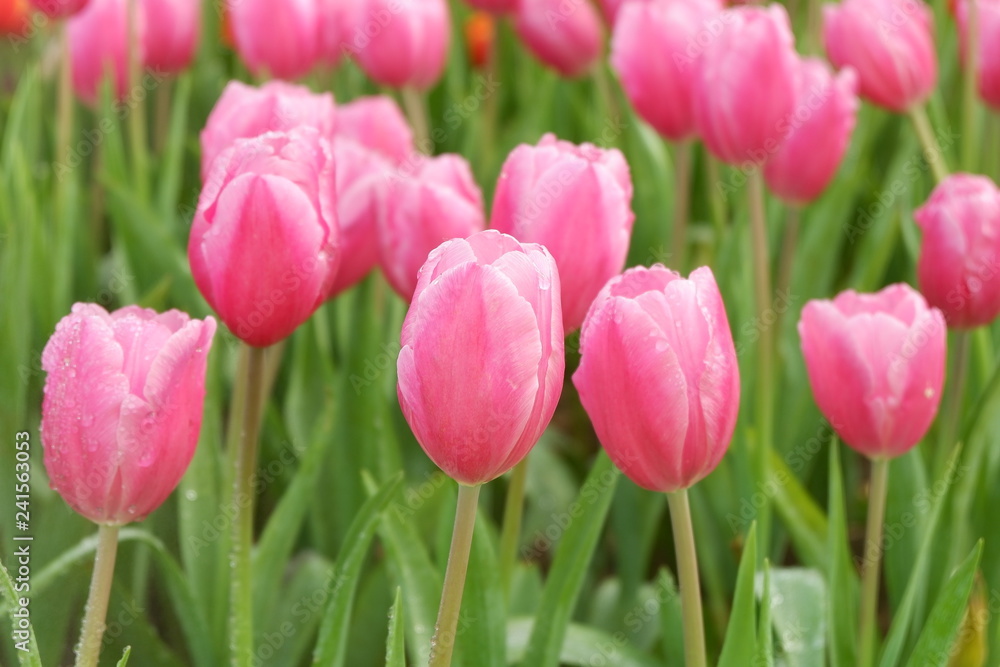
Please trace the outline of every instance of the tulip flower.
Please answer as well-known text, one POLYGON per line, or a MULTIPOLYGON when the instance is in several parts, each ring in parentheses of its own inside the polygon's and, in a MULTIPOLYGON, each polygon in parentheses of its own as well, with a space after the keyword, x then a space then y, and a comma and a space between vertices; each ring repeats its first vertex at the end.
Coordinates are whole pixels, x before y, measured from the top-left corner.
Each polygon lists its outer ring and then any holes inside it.
POLYGON ((427 259, 429 252, 446 240, 466 237, 485 228, 482 193, 475 182, 468 162, 459 155, 443 155, 421 160, 412 175, 400 174, 393 179, 386 194, 385 214, 379 217, 379 238, 380 264, 388 282, 401 297, 410 301, 417 286, 419 269, 427 259))
POLYGON ((345 52, 349 51, 349 42, 361 16, 363 4, 355 0, 317 0, 319 34, 318 39, 320 60, 328 66, 336 66, 345 52))
POLYGON ((239 140, 215 160, 199 200, 190 237, 188 251, 193 277, 202 294, 236 336, 251 346, 264 347, 286 338, 316 310, 329 295, 340 260, 339 227, 336 214, 334 165, 329 144, 314 128, 303 127, 288 133, 268 133, 256 138, 239 140))
POLYGON ((389 97, 382 95, 358 98, 340 107, 337 112, 335 128, 336 135, 358 142, 364 146, 381 154, 395 164, 401 164, 409 159, 414 151, 413 135, 404 115, 396 103, 389 97))
POLYGON ((522 0, 515 14, 515 30, 521 39, 538 60, 567 77, 580 76, 597 61, 602 49, 602 26, 597 10, 586 0, 522 0))
POLYGON ((468 5, 474 9, 485 12, 497 14, 510 13, 516 11, 521 2, 531 1, 529 0, 465 0, 468 5))
POLYGON ((276 3, 271 0, 240 0, 228 4, 230 19, 237 50, 246 65, 254 74, 259 75, 266 73, 278 78, 293 79, 306 74, 316 63, 319 57, 319 8, 316 0, 286 0, 276 3))
POLYGON ((470 64, 477 69, 485 67, 493 57, 494 46, 496 39, 496 31, 495 18, 489 13, 481 11, 472 14, 467 18, 464 27, 464 31, 467 47, 467 52, 470 64))
POLYGON ((935 85, 937 77, 937 62, 933 38, 932 13, 921 0, 845 0, 841 4, 824 6, 823 39, 830 60, 837 67, 851 66, 858 72, 860 95, 877 105, 896 112, 906 111, 925 102, 935 85))
POLYGON ((422 90, 429 88, 439 79, 444 69, 450 41, 450 17, 446 0, 365 0, 351 49, 356 55, 360 67, 375 81, 381 85, 422 90))
POLYGON ((695 78, 693 110, 697 132, 712 153, 730 164, 763 164, 778 148, 789 131, 796 104, 795 75, 797 59, 787 13, 780 4, 766 7, 741 7, 726 10, 719 15, 722 27, 718 35, 704 48, 695 78))
POLYGON ((26 34, 30 25, 29 21, 30 11, 27 0, 0 0, 0 35, 4 35, 21 36, 26 34))
POLYGON ((142 0, 139 6, 144 24, 144 65, 162 72, 179 72, 189 65, 194 55, 200 29, 200 15, 202 7, 200 0, 142 0))
MULTIPOLYGON (((84 9, 70 19, 67 24, 72 84, 77 95, 90 105, 96 103, 102 82, 109 73, 112 78, 112 89, 118 99, 124 98, 128 92, 129 80, 127 59, 128 51, 128 21, 127 0, 90 0, 84 9)), ((138 43, 141 51, 144 43, 142 22, 140 22, 138 43)))
MULTIPOLYGON (((1000 110, 1000 3, 991 0, 976 2, 976 12, 975 21, 978 28, 977 37, 978 52, 975 59, 978 94, 984 102, 995 110, 1000 110)), ((964 59, 968 49, 968 0, 959 1, 956 11, 960 38, 960 54, 964 59)))
POLYGON ((624 268, 634 217, 631 207, 633 188, 628 165, 618 149, 602 150, 591 144, 575 145, 548 134, 536 146, 520 145, 512 152, 503 165, 494 198, 491 226, 522 241, 542 244, 552 253, 561 274, 563 323, 566 332, 574 331, 582 324, 588 308, 606 282, 624 268))
POLYGON ((803 205, 819 196, 835 174, 845 153, 854 128, 859 104, 856 94, 857 79, 854 71, 847 67, 834 76, 825 63, 817 59, 805 59, 800 62, 796 79, 796 113, 791 122, 789 134, 765 166, 764 175, 767 185, 781 198, 794 205, 803 205))
POLYGON ((73 15, 83 10, 90 0, 29 0, 30 4, 36 9, 51 18, 65 18, 73 15))
POLYGON ((988 177, 955 173, 937 186, 928 201, 913 214, 924 234, 918 264, 918 278, 920 290, 930 304, 943 312, 949 327, 960 329, 974 328, 991 323, 1000 313, 1000 191, 988 177))
POLYGON ((626 3, 626 0, 598 0, 598 4, 609 25, 616 26, 618 14, 625 4, 630 4, 634 4, 641 0, 630 0, 626 3))
POLYGON ((231 81, 226 86, 211 112, 200 136, 202 152, 201 172, 202 182, 206 181, 215 158, 239 139, 256 137, 268 132, 286 132, 301 126, 315 127, 323 136, 330 136, 334 131, 336 114, 332 95, 328 93, 314 94, 307 88, 278 81, 269 82, 258 88, 236 81, 231 81))

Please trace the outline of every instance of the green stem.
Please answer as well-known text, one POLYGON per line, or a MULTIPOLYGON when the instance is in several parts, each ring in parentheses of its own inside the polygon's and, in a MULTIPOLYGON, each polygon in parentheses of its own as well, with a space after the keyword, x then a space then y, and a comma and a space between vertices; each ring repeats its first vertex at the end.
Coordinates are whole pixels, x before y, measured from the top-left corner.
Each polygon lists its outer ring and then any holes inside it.
POLYGON ((951 346, 951 360, 949 366, 951 373, 944 397, 944 404, 941 416, 940 428, 933 468, 934 475, 942 473, 949 457, 957 443, 958 432, 965 382, 968 371, 970 352, 970 333, 966 331, 958 331, 953 334, 953 346, 951 346))
MULTIPOLYGON (((780 256, 777 283, 777 295, 785 295, 790 288, 792 276, 802 209, 798 205, 790 204, 787 207, 787 215, 780 256)), ((776 326, 780 332, 780 327, 776 326)))
POLYGON ((674 259, 672 263, 675 269, 683 274, 686 270, 687 230, 689 213, 692 148, 692 140, 683 140, 676 145, 674 167, 675 184, 674 193, 673 250, 674 259))
POLYGON ((459 484, 455 523, 438 616, 432 643, 429 667, 446 667, 450 665, 455 644, 457 628, 476 518, 478 499, 481 485, 467 486, 459 484))
POLYGON ((76 667, 97 667, 106 624, 107 611, 113 578, 118 543, 119 525, 99 525, 98 542, 94 566, 81 634, 81 638, 77 648, 76 667))
POLYGON ((819 0, 807 0, 807 54, 818 55, 823 53, 822 34, 822 22, 820 4, 819 0))
POLYGON ((505 595, 509 595, 510 586, 521 529, 527 473, 530 453, 513 469, 506 498, 500 544, 500 569, 501 585, 505 595))
POLYGON ((171 111, 172 80, 165 79, 160 82, 155 94, 155 115, 153 140, 154 144, 154 149, 157 154, 162 153, 166 145, 170 127, 171 111))
POLYGON ((415 144, 418 151, 430 155, 434 154, 434 147, 431 141, 424 96, 414 88, 407 86, 401 92, 403 104, 414 133, 415 144))
POLYGON ((965 171, 972 173, 976 171, 977 154, 982 149, 978 142, 979 136, 977 98, 977 66, 979 46, 978 9, 976 1, 970 1, 966 3, 967 9, 965 57, 965 69, 963 81, 963 120, 962 165, 965 171))
POLYGON ((937 182, 941 181, 948 176, 948 170, 943 152, 939 147, 935 139, 934 133, 924 106, 914 106, 908 112, 926 156, 927 161, 931 167, 937 182))
MULTIPOLYGON (((499 89, 487 95, 484 101, 482 153, 480 165, 483 173, 492 173, 497 140, 497 129, 499 106, 499 89)), ((500 40, 496 38, 490 47, 490 51, 486 58, 485 73, 487 82, 491 82, 497 77, 499 58, 499 46, 500 40)))
POLYGON ((863 561, 861 609, 859 616, 859 667, 869 667, 873 664, 876 634, 879 585, 879 570, 882 552, 881 542, 888 486, 889 459, 879 458, 872 460, 868 515, 863 561))
POLYGON ((230 601, 230 642, 232 653, 232 664, 236 667, 249 667, 253 658, 253 607, 252 590, 253 584, 251 564, 253 536, 253 516, 254 498, 252 484, 256 463, 260 418, 263 407, 264 387, 265 349, 247 346, 244 352, 246 359, 245 389, 241 396, 244 402, 239 408, 243 417, 241 439, 236 452, 232 499, 234 514, 232 526, 233 530, 230 561, 233 568, 230 601))
POLYGON ((142 66, 139 42, 138 15, 138 0, 128 0, 128 57, 127 61, 128 73, 128 89, 126 93, 129 106, 129 137, 137 190, 141 197, 145 198, 148 184, 147 177, 147 155, 144 104, 133 97, 131 92, 141 85, 142 66))
MULTIPOLYGON (((758 484, 766 485, 770 478, 770 451, 773 435, 774 375, 774 324, 761 326, 758 348, 756 414, 755 460, 758 484)), ((771 307, 771 288, 770 265, 766 224, 765 194, 762 170, 758 167, 749 177, 749 197, 755 296, 758 317, 762 317, 771 307)), ((770 549, 771 509, 770 498, 766 497, 758 513, 758 526, 760 543, 764 546, 759 553, 762 561, 770 549)))
MULTIPOLYGON (((592 67, 592 75, 595 86, 599 96, 603 103, 606 118, 614 121, 613 126, 617 128, 617 121, 620 117, 620 110, 617 101, 614 96, 607 72, 606 67, 607 58, 602 58, 592 67)), ((595 131, 599 135, 603 129, 603 125, 599 125, 595 131)))
POLYGON ((705 667, 707 663, 705 644, 701 595, 693 527, 687 490, 683 489, 667 495, 674 538, 682 605, 685 659, 685 667, 705 667))
POLYGON ((720 163, 716 158, 706 151, 705 156, 706 173, 711 192, 709 197, 713 224, 717 236, 716 245, 721 244, 728 216, 726 196, 721 187, 721 168, 720 163))

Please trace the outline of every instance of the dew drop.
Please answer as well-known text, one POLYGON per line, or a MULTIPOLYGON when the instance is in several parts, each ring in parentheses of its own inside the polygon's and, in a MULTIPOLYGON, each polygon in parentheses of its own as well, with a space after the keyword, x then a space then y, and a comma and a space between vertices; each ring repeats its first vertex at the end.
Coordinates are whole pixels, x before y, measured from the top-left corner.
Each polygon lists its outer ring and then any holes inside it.
POLYGON ((197 491, 193 490, 187 490, 185 493, 185 498, 189 501, 193 501, 197 500, 198 496, 197 491))
POLYGON ((656 352, 665 352, 669 347, 667 341, 662 339, 658 339, 655 344, 655 348, 656 352))
POLYGON ((930 399, 934 396, 934 390, 930 387, 926 387, 924 393, 925 398, 930 399))

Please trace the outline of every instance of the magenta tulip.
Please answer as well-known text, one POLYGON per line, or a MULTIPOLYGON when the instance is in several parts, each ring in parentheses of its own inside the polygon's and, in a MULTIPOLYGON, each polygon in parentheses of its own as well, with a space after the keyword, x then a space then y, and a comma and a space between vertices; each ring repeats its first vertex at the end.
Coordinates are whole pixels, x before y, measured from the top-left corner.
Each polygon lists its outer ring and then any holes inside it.
POLYGON ((247 67, 256 75, 268 74, 275 77, 287 79, 298 78, 311 70, 319 58, 319 8, 316 0, 284 0, 277 2, 270 0, 240 0, 227 3, 236 49, 247 67))
POLYGON ((634 217, 631 207, 633 188, 628 165, 618 149, 602 150, 590 144, 577 145, 558 140, 549 133, 536 146, 520 145, 510 154, 502 168, 493 203, 491 226, 520 240, 544 245, 554 257, 561 275, 563 324, 566 333, 579 329, 592 301, 607 281, 624 269, 634 217))
POLYGON ((475 182, 468 162, 458 154, 422 159, 410 176, 399 171, 388 187, 384 215, 379 217, 380 264, 388 281, 395 291, 405 299, 410 300, 417 285, 419 270, 432 250, 446 240, 466 237, 485 228, 482 193, 475 182))
POLYGON ((710 34, 711 26, 721 31, 720 6, 701 0, 660 0, 652 2, 633 0, 622 7, 615 22, 611 45, 611 62, 636 113, 663 136, 675 141, 683 140, 694 134, 693 87, 701 51, 697 39, 710 34))
POLYGON ((300 126, 314 127, 324 136, 332 135, 337 120, 333 97, 330 93, 315 94, 304 87, 277 81, 269 82, 258 88, 236 81, 230 81, 211 112, 200 136, 202 151, 201 173, 203 183, 207 180, 214 159, 238 139, 257 137, 269 131, 280 132, 290 131, 300 126))
POLYGON ((116 525, 142 520, 165 501, 182 477, 194 454, 202 419, 206 362, 216 328, 215 319, 193 320, 175 309, 162 314, 130 305, 110 314, 96 304, 76 303, 71 314, 61 320, 42 353, 42 367, 47 372, 41 422, 45 467, 52 486, 76 512, 97 523, 116 525))
POLYGON ((239 140, 213 163, 212 170, 201 194, 192 227, 188 250, 193 278, 205 298, 237 337, 252 346, 265 347, 286 338, 324 302, 331 290, 340 259, 340 241, 335 198, 335 171, 329 143, 313 128, 305 127, 286 133, 269 133, 256 138, 239 140))
POLYGON ((845 0, 841 4, 824 6, 823 40, 830 60, 837 67, 851 66, 858 72, 861 95, 876 105, 898 112, 903 112, 925 101, 936 84, 937 62, 932 32, 932 13, 922 0, 845 0))
POLYGON ((740 7, 719 13, 721 28, 717 37, 709 41, 702 54, 694 85, 694 114, 697 131, 711 152, 729 164, 762 164, 776 151, 787 134, 796 109, 795 73, 797 60, 787 13, 780 4, 766 7, 740 7))
POLYGON ((433 251, 422 269, 402 330, 398 363, 398 398, 404 415, 424 451, 447 475, 468 486, 486 483, 513 468, 533 447, 551 419, 562 390, 564 367, 558 272, 554 261, 543 246, 519 243, 511 237, 491 230, 447 242, 433 251))
POLYGON ((973 328, 991 323, 1000 313, 1000 191, 988 177, 954 173, 936 187, 928 201, 915 212, 914 217, 924 233, 918 265, 918 280, 920 289, 929 304, 943 311, 949 327, 960 329, 973 328))
MULTIPOLYGON (((68 20, 67 29, 71 62, 71 74, 74 91, 81 99, 89 104, 96 104, 103 83, 107 76, 111 77, 113 94, 120 100, 127 95, 129 86, 127 61, 128 49, 128 23, 127 0, 91 0, 83 10, 68 20)), ((140 21, 139 45, 141 50, 144 43, 142 26, 140 21)))
POLYGON ((414 143, 411 128, 398 106, 389 96, 379 96, 361 97, 339 107, 336 120, 336 134, 359 143, 381 154, 397 165, 409 160, 414 151, 414 143))
POLYGON ((857 80, 855 72, 849 68, 842 69, 835 77, 824 62, 817 59, 805 59, 800 62, 796 79, 797 96, 796 113, 791 120, 789 134, 765 166, 764 175, 766 183, 774 193, 789 203, 803 205, 817 198, 827 186, 839 167, 848 146, 855 124, 859 102, 856 94, 857 80))
POLYGON ((688 488, 710 473, 717 465, 729 446, 739 410, 740 384, 736 355, 723 301, 711 269, 704 267, 694 270, 688 280, 660 265, 634 268, 608 282, 591 306, 581 332, 581 362, 572 379, 599 439, 613 461, 634 483, 653 491, 672 492, 688 488))
POLYGON ((465 0, 466 4, 473 8, 478 10, 497 14, 510 13, 516 11, 520 3, 528 0, 465 0))
POLYGON ((83 10, 90 0, 29 0, 32 7, 51 18, 64 18, 75 14, 83 10))
POLYGON ((941 311, 929 307, 921 295, 905 284, 894 284, 875 294, 859 294, 851 290, 843 292, 833 300, 812 300, 804 307, 798 327, 810 383, 817 404, 834 429, 849 446, 870 458, 893 457, 906 453, 922 439, 935 416, 940 400, 945 368, 945 322, 941 311))
MULTIPOLYGON (((978 28, 978 52, 975 59, 976 63, 977 87, 980 96, 984 102, 995 110, 1000 110, 1000 3, 993 0, 976 2, 976 24, 978 28)), ((968 4, 967 0, 960 0, 956 7, 956 17, 959 27, 961 56, 964 62, 967 51, 967 38, 968 4)))
POLYGON ((443 72, 448 52, 450 37, 450 17, 446 0, 364 0, 362 12, 350 47, 356 55, 360 67, 378 84, 395 87, 410 87, 421 90, 431 87, 440 77, 443 72))
POLYGON ((579 76, 596 63, 602 48, 602 25, 597 11, 588 0, 522 0, 515 16, 515 30, 527 47, 541 62, 568 77, 579 76))
POLYGON ((174 73, 185 69, 191 62, 197 46, 200 24, 202 5, 200 0, 142 0, 139 5, 144 25, 144 65, 160 72, 174 73))

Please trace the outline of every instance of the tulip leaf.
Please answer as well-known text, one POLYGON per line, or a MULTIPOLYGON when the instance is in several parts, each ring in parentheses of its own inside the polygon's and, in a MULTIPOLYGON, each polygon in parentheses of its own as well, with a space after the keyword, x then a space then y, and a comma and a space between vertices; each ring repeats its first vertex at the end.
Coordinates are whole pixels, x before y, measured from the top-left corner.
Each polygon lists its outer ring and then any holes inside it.
POLYGON ((127 646, 124 650, 122 657, 117 663, 117 667, 126 667, 131 653, 131 646, 127 646))
POLYGON ((760 617, 758 621, 758 631, 756 657, 753 664, 760 667, 774 667, 774 655, 772 617, 771 572, 770 561, 766 558, 763 565, 763 571, 759 576, 761 583, 760 606, 760 617))
POLYGON ((826 656, 827 618, 826 613, 828 592, 822 574, 814 569, 794 567, 772 569, 771 584, 773 626, 780 643, 778 651, 784 665, 791 667, 824 667, 826 656))
MULTIPOLYGON (((17 595, 14 584, 5 566, 0 562, 0 592, 9 605, 9 614, 13 628, 19 628, 18 623, 17 610, 21 608, 18 603, 21 596, 17 595)), ((17 654, 20 667, 41 667, 42 663, 39 655, 39 651, 33 628, 29 620, 27 630, 27 638, 24 642, 24 650, 18 647, 17 654)), ((17 641, 22 641, 19 637, 17 641)))
MULTIPOLYGON (((161 168, 158 177, 159 189, 157 195, 157 206, 161 221, 169 221, 175 210, 180 190, 183 173, 183 162, 185 144, 185 133, 187 129, 188 109, 193 79, 189 73, 184 73, 177 79, 172 91, 172 101, 169 126, 164 143, 165 150, 160 160, 161 168)), ((159 86, 171 86, 171 81, 160 81, 159 86)), ((163 94, 168 91, 161 90, 158 94, 163 94)))
POLYGON ((775 480, 774 505, 796 548, 805 565, 826 571, 829 556, 826 544, 827 522, 825 516, 812 497, 778 453, 772 448, 770 458, 771 469, 775 480))
POLYGON ((606 453, 602 450, 581 489, 578 498, 567 510, 570 523, 566 526, 545 585, 525 657, 525 664, 541 667, 554 667, 558 664, 567 629, 581 589, 585 575, 600 537, 620 472, 615 468, 606 453))
POLYGON ((756 611, 754 593, 755 567, 757 555, 756 522, 749 529, 738 571, 732 612, 717 667, 745 667, 747 656, 756 654, 756 611))
POLYGON ((405 646, 405 635, 403 629, 403 618, 404 612, 402 604, 402 589, 397 586, 394 602, 389 613, 389 623, 386 647, 386 667, 406 667, 405 646))
MULTIPOLYGON (((563 643, 553 664, 589 667, 593 665, 615 665, 615 667, 659 667, 659 662, 632 647, 621 632, 612 634, 587 626, 570 623, 565 628, 563 643)), ((536 619, 541 620, 541 616, 533 617, 518 617, 510 619, 506 626, 506 644, 508 664, 533 665, 526 657, 530 642, 534 635, 533 631, 536 619)))
POLYGON ((856 664, 856 640, 857 626, 856 613, 858 602, 858 577, 851 560, 843 488, 843 478, 837 439, 833 438, 830 445, 829 456, 828 511, 829 520, 827 541, 831 554, 828 574, 827 621, 828 639, 831 664, 835 666, 856 664))

